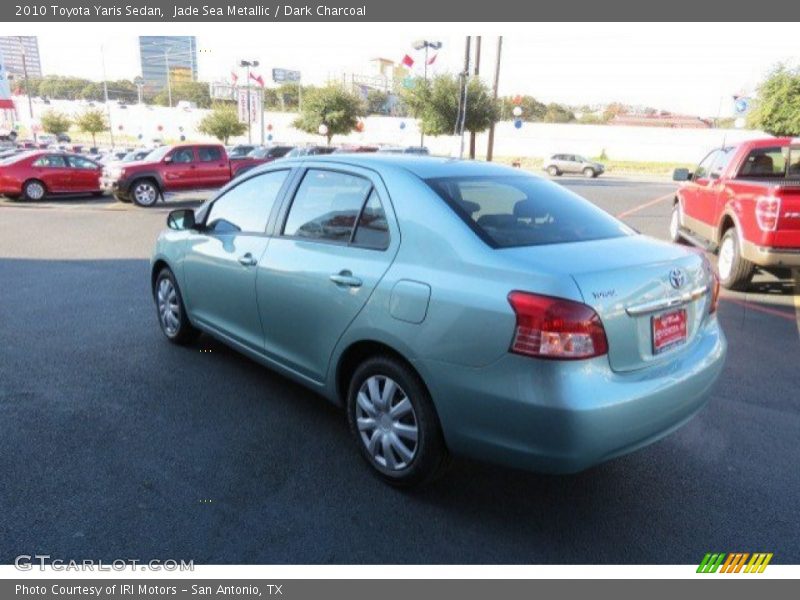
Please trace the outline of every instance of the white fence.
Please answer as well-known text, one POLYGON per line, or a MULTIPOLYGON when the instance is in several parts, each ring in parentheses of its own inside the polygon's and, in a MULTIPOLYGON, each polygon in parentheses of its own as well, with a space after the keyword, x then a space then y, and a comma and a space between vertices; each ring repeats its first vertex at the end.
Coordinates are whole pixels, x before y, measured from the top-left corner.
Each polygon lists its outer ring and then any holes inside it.
MULTIPOLYGON (((604 152, 612 160, 696 162, 710 149, 721 144, 766 136, 760 131, 728 129, 681 129, 570 124, 525 123, 517 130, 510 121, 497 124, 495 139, 495 156, 540 158, 555 152, 573 152, 595 157, 604 152)), ((188 140, 208 139, 197 132, 197 124, 208 111, 201 109, 183 109, 133 104, 123 108, 111 102, 111 118, 114 134, 128 145, 141 134, 144 144, 156 138, 175 142, 183 135, 188 140)), ((410 118, 370 116, 364 120, 364 130, 345 136, 334 136, 334 143, 367 144, 418 145, 420 138, 415 119, 410 118)), ((324 143, 324 138, 299 131, 290 126, 296 115, 289 113, 266 112, 265 116, 266 136, 271 135, 273 142, 300 143, 324 143)), ((38 120, 42 114, 52 109, 71 115, 79 114, 89 108, 86 102, 52 100, 48 106, 38 99, 34 101, 34 120, 38 120)), ((434 154, 458 155, 460 142, 457 136, 428 137, 424 141, 434 154)), ((26 128, 30 126, 27 98, 18 96, 14 98, 20 121, 26 128)), ((486 134, 480 134, 477 141, 478 154, 486 153, 486 134)), ((253 142, 259 142, 261 138, 260 128, 252 131, 253 142)), ((232 142, 247 140, 245 134, 232 142)), ((104 108, 101 102, 94 106, 104 108)))

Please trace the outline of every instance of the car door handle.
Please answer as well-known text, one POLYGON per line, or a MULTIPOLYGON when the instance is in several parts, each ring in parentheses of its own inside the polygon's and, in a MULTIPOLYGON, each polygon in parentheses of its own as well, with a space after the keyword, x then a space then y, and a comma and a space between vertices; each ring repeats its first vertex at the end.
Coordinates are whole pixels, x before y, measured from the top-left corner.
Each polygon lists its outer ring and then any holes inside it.
POLYGON ((352 275, 352 272, 344 270, 336 274, 330 275, 329 279, 337 285, 351 287, 360 287, 363 283, 361 279, 352 275))
POLYGON ((249 252, 238 258, 239 263, 244 266, 254 266, 257 264, 257 260, 253 256, 253 255, 249 252))

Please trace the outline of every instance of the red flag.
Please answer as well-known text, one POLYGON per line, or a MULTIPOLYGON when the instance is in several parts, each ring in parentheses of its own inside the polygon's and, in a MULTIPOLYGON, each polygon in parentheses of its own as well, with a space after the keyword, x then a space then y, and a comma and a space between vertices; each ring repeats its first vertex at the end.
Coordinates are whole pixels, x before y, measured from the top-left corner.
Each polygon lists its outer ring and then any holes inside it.
POLYGON ((438 53, 430 57, 427 61, 427 65, 433 65, 438 55, 438 53))
POLYGON ((264 87, 264 82, 263 77, 259 75, 255 75, 255 74, 251 72, 250 75, 250 79, 254 80, 260 87, 264 87))
POLYGON ((231 71, 231 80, 234 86, 235 85, 236 85, 238 81, 238 75, 233 71, 231 71))
POLYGON ((413 67, 414 61, 408 54, 406 54, 401 61, 401 64, 406 66, 410 68, 413 67))

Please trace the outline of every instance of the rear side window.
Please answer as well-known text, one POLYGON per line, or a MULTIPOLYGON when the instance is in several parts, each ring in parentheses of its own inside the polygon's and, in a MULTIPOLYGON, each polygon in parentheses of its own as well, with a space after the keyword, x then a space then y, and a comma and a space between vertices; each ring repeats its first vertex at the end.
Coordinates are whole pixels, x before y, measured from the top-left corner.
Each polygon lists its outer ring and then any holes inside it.
POLYGON ((228 191, 212 204, 206 223, 208 229, 216 233, 264 233, 272 209, 282 186, 288 176, 289 170, 281 170, 267 173, 248 179, 228 191))
POLYGON ((384 250, 388 248, 390 239, 387 219, 382 205, 376 191, 373 189, 368 198, 359 218, 356 230, 353 239, 353 244, 363 247, 384 250))
POLYGON ((172 155, 172 159, 174 163, 189 163, 193 162, 194 158, 193 151, 191 148, 182 148, 176 150, 172 155))
POLYGON ((332 171, 308 169, 296 194, 288 215, 284 229, 284 235, 339 242, 349 243, 357 220, 372 188, 371 182, 362 177, 346 173, 332 171))
POLYGON ((222 154, 219 148, 215 147, 202 147, 198 149, 198 157, 200 162, 209 162, 218 161, 222 160, 222 154))
POLYGON ((753 150, 748 154, 739 170, 738 178, 783 178, 786 172, 788 153, 788 147, 777 147, 772 147, 758 148, 753 150))
POLYGON ((506 176, 435 178, 426 181, 432 188, 489 246, 498 248, 576 242, 619 237, 632 234, 632 230, 579 196, 556 184, 540 178, 510 175, 506 176))
POLYGON ((787 170, 787 177, 793 179, 800 179, 800 146, 793 146, 790 148, 789 163, 787 170))
POLYGON ((36 160, 33 164, 34 167, 44 167, 63 168, 67 167, 66 158, 62 155, 46 155, 36 160))

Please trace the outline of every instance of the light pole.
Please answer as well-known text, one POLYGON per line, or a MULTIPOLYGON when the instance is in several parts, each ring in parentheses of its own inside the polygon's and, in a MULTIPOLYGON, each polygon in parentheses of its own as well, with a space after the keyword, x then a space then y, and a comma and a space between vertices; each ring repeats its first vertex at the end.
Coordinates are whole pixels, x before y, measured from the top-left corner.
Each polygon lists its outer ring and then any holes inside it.
MULTIPOLYGON (((424 81, 427 82, 428 76, 428 71, 429 49, 439 50, 443 44, 439 41, 433 41, 423 39, 413 42, 412 47, 416 50, 420 50, 424 49, 425 54, 424 59, 424 81)), ((420 132, 420 147, 424 147, 424 133, 420 132)))
POLYGON ((107 82, 105 62, 104 44, 101 44, 101 59, 103 82, 104 96, 109 128, 110 140, 112 148, 114 147, 114 142, 113 127, 111 117, 111 113, 109 101, 107 82))
POLYGON ((23 70, 23 75, 25 83, 25 88, 28 101, 29 113, 32 133, 33 135, 34 143, 38 142, 36 129, 34 126, 34 118, 33 113, 32 100, 29 85, 29 81, 27 67, 25 50, 23 40, 23 36, 18 36, 18 40, 20 45, 21 55, 23 70))
MULTIPOLYGON (((250 69, 259 66, 259 61, 255 60, 250 61, 246 60, 240 60, 240 67, 245 67, 247 71, 247 84, 246 88, 247 92, 247 108, 248 130, 248 143, 252 143, 252 136, 251 127, 252 123, 251 106, 250 77, 251 72, 250 69)), ((263 113, 261 119, 263 127, 263 113)))

